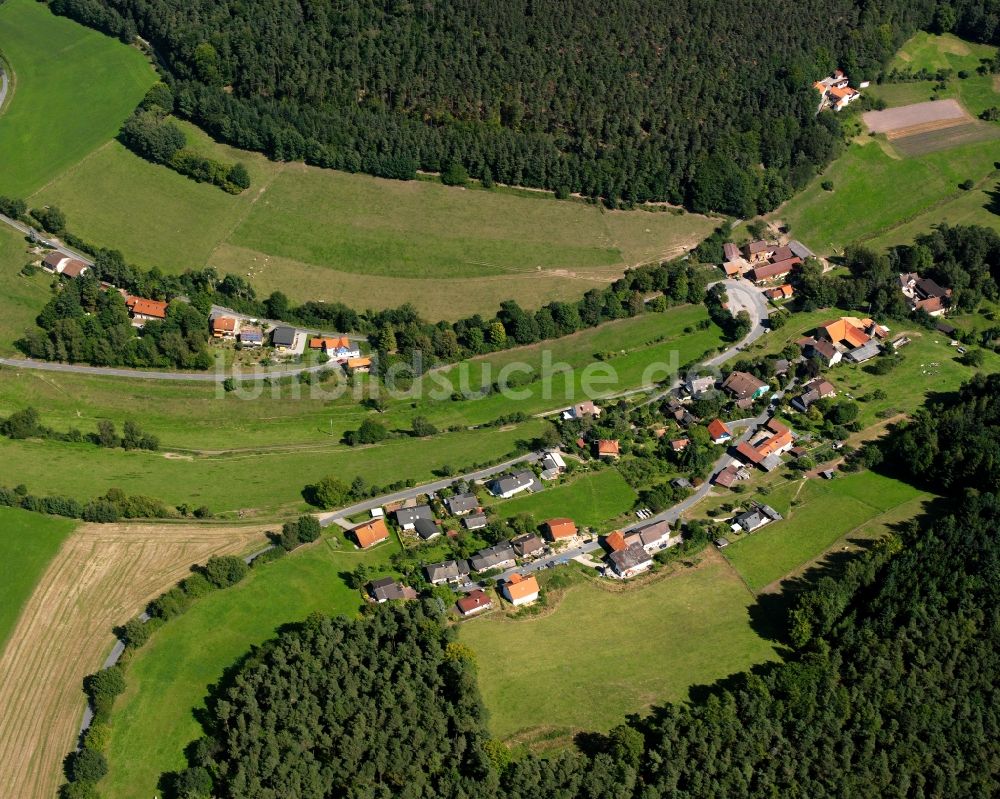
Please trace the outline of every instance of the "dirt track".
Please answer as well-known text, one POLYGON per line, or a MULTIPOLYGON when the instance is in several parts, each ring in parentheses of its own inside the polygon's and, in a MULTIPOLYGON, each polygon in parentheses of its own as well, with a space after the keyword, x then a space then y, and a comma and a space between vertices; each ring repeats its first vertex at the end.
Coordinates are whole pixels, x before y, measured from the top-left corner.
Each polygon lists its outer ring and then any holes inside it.
POLYGON ((62 757, 73 747, 84 707, 81 678, 98 668, 113 644, 112 627, 141 611, 144 603, 184 576, 192 564, 205 561, 212 554, 242 552, 261 540, 265 528, 186 525, 84 525, 64 543, 33 592, 0 658, 0 796, 22 799, 52 799, 60 782, 62 757))

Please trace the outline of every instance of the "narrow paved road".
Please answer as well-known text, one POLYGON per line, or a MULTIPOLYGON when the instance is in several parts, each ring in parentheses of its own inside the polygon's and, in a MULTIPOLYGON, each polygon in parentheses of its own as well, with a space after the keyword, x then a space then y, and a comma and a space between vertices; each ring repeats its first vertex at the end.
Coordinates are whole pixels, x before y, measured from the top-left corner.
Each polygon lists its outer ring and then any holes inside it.
MULTIPOLYGON (((138 379, 181 381, 221 382, 232 376, 240 380, 241 375, 237 374, 210 372, 177 372, 140 370, 128 368, 102 367, 18 358, 0 358, 0 365, 26 369, 81 374, 95 376, 120 377, 138 379)), ((243 379, 252 380, 267 378, 282 378, 329 368, 329 364, 319 364, 311 366, 272 371, 242 374, 243 379)))

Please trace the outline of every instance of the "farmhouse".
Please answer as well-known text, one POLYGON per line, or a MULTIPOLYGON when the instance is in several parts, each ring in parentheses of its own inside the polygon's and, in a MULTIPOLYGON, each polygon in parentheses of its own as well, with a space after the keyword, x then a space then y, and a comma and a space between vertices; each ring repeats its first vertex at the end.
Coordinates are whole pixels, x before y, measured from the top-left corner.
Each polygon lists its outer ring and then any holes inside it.
POLYGON ((881 350, 880 345, 874 340, 870 340, 869 342, 849 352, 846 356, 847 360, 856 363, 863 363, 873 358, 879 354, 881 350))
POLYGON ((237 321, 234 317, 220 316, 215 316, 210 321, 210 327, 212 336, 216 338, 229 339, 235 339, 237 332, 237 321))
POLYGON ((819 111, 829 108, 839 112, 860 97, 860 92, 848 86, 849 82, 843 71, 838 69, 834 74, 814 83, 814 87, 821 95, 819 111))
POLYGON ((394 512, 395 522, 404 530, 410 530, 415 529, 415 524, 417 519, 433 520, 433 514, 431 509, 427 503, 408 508, 400 508, 394 512))
POLYGON ((641 544, 634 543, 621 550, 609 553, 608 560, 615 575, 622 579, 626 579, 637 575, 649 569, 653 563, 652 557, 641 544))
POLYGON ((527 533, 511 539, 511 544, 517 556, 522 558, 532 556, 542 552, 545 548, 545 544, 541 537, 534 533, 527 533))
POLYGON ((713 443, 718 444, 724 443, 732 439, 732 435, 726 424, 721 420, 717 418, 708 424, 707 429, 713 443))
POLYGON ((462 520, 463 526, 468 530, 476 530, 487 526, 488 520, 485 513, 480 512, 465 516, 462 520))
POLYGON ((535 576, 525 576, 515 573, 503 584, 502 591, 505 598, 515 606, 529 604, 537 600, 539 595, 539 587, 535 576))
POLYGON ((493 481, 489 485, 489 490, 496 496, 504 498, 509 498, 525 490, 531 489, 536 486, 536 479, 534 473, 529 470, 523 470, 514 474, 501 477, 493 481))
POLYGON ((740 442, 736 447, 736 452, 738 456, 748 463, 759 467, 766 471, 771 471, 780 465, 780 455, 787 451, 793 446, 794 436, 792 432, 786 425, 772 418, 767 422, 765 429, 759 430, 750 441, 740 442))
POLYGON ((54 251, 47 254, 42 261, 42 268, 47 271, 57 274, 62 271, 63 266, 69 259, 69 257, 58 251, 54 251))
POLYGON ((143 327, 146 322, 152 320, 162 320, 166 318, 167 303, 129 295, 126 299, 126 304, 135 327, 143 327))
POLYGON ((724 260, 728 262, 733 261, 741 257, 740 249, 734 242, 727 242, 723 244, 724 260))
POLYGON ((945 314, 952 295, 952 290, 943 288, 930 278, 921 278, 918 273, 904 273, 899 276, 901 291, 908 301, 912 311, 923 311, 932 316, 941 316, 945 314))
POLYGON ((272 345, 281 352, 295 346, 296 332, 294 328, 286 326, 278 326, 272 332, 272 345))
POLYGON ((586 418, 598 418, 601 414, 601 408, 595 405, 593 401, 585 401, 575 405, 563 412, 562 417, 565 420, 578 420, 586 418))
POLYGON ((381 604, 391 600, 412 600, 417 598, 417 593, 412 587, 406 586, 401 584, 391 577, 383 577, 368 584, 368 592, 372 599, 381 604))
POLYGON ((762 284, 777 278, 783 278, 791 272, 794 268, 803 262, 800 258, 793 256, 781 260, 763 264, 755 267, 749 272, 749 277, 754 283, 762 284))
POLYGON ((481 589, 475 589, 456 601, 456 608, 459 614, 464 617, 468 617, 492 608, 492 602, 488 595, 481 589))
POLYGON ((369 373, 371 368, 372 362, 371 358, 367 356, 348 358, 344 366, 349 374, 369 373))
POLYGON ((572 538, 577 535, 577 527, 572 519, 568 518, 554 518, 545 522, 543 526, 545 534, 549 540, 554 541, 564 540, 572 538))
POLYGON ((241 327, 239 333, 239 340, 242 345, 255 348, 263 346, 264 337, 263 332, 259 327, 241 327))
POLYGON ((467 514, 474 510, 478 509, 479 505, 478 499, 474 494, 468 493, 462 493, 445 499, 445 504, 453 515, 459 516, 467 514))
POLYGON ((860 319, 853 317, 841 317, 818 327, 816 334, 817 339, 829 342, 850 360, 859 363, 874 357, 881 349, 875 338, 885 338, 889 330, 869 319, 860 319))
POLYGON ((480 572, 496 568, 506 568, 515 565, 515 552, 509 541, 503 541, 493 546, 483 549, 472 556, 469 560, 472 571, 480 572))
POLYGON ((618 440, 601 439, 597 443, 597 453, 599 458, 618 459, 620 456, 620 446, 618 440))
POLYGON ((768 389, 768 385, 749 373, 740 371, 732 371, 723 382, 722 389, 738 400, 754 400, 764 395, 768 389))
POLYGON ((463 583, 470 572, 468 561, 462 560, 451 560, 425 566, 424 570, 428 580, 433 586, 447 583, 463 583))
POLYGON ((389 538, 389 531, 383 518, 377 518, 361 524, 353 528, 351 532, 358 544, 362 548, 367 548, 386 540, 389 538))
POLYGON ((743 249, 743 254, 746 260, 752 265, 762 264, 767 262, 771 258, 778 247, 777 244, 761 240, 757 240, 746 243, 743 249))
POLYGON ((792 400, 793 407, 805 413, 813 403, 821 399, 836 396, 836 389, 830 382, 820 377, 817 377, 805 384, 803 392, 792 400))
POLYGON ((637 543, 650 553, 670 546, 670 527, 668 522, 662 521, 646 525, 623 537, 627 546, 637 543))

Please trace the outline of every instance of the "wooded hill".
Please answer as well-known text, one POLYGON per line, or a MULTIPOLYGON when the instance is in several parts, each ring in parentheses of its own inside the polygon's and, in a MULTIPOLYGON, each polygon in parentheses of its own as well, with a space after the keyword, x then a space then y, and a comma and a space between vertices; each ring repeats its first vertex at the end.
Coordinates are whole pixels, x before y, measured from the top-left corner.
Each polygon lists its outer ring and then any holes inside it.
POLYGON ((774 208, 838 153, 841 141, 837 116, 816 113, 818 97, 811 83, 841 66, 854 82, 875 77, 903 40, 918 28, 935 24, 980 37, 996 36, 996 3, 924 0, 831 0, 827 2, 695 0, 665 3, 654 0, 498 0, 411 2, 300 0, 50 0, 52 9, 129 41, 138 33, 153 45, 176 95, 178 111, 229 143, 285 159, 397 178, 413 178, 416 169, 446 171, 459 182, 465 172, 485 180, 601 196, 611 203, 667 199, 699 211, 717 210, 747 216, 774 208))

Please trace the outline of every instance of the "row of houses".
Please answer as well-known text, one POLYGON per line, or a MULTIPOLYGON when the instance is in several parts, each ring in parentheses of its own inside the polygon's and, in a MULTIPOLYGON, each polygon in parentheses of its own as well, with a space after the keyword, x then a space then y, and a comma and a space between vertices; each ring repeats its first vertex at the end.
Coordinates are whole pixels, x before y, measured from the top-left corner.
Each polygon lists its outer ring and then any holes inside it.
POLYGON ((742 249, 732 242, 725 243, 723 269, 728 277, 744 277, 759 285, 786 277, 795 267, 800 265, 808 258, 813 257, 812 251, 798 240, 790 240, 785 244, 764 240, 755 240, 744 244, 742 249))

